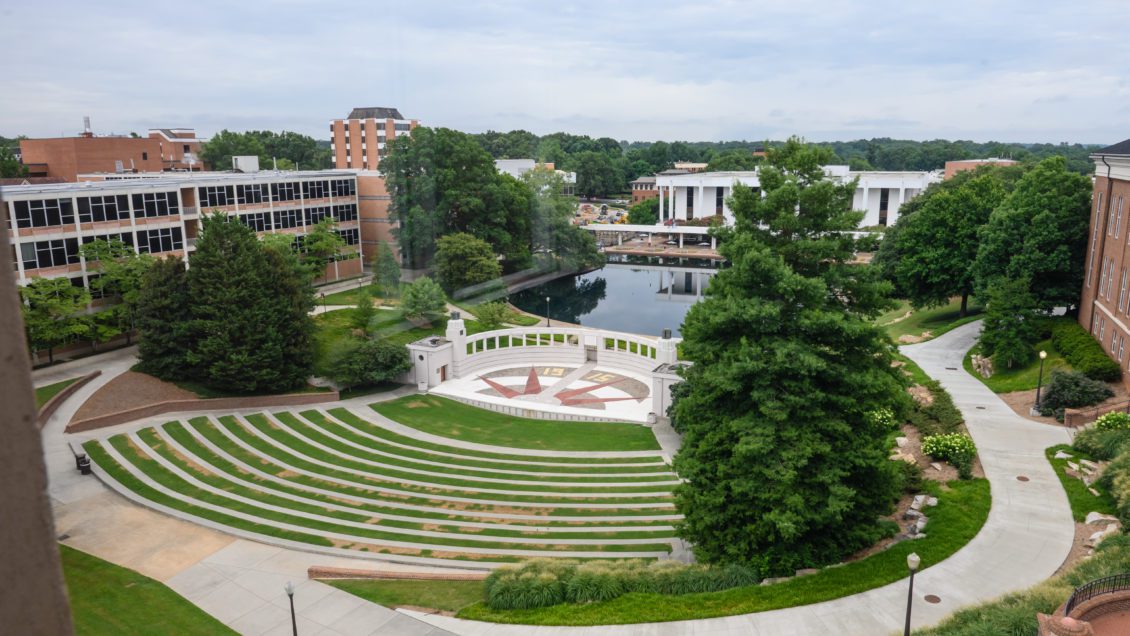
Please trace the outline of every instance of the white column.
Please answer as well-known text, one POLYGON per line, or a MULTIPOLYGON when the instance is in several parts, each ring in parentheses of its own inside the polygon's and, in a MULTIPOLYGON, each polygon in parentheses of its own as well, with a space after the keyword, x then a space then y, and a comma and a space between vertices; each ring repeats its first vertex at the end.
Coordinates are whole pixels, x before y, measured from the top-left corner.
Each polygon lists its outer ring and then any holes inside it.
POLYGON ((865 185, 862 189, 862 202, 861 209, 869 212, 869 201, 868 203, 869 195, 869 189, 865 185))
POLYGON ((672 219, 676 218, 676 208, 675 204, 676 198, 676 187, 672 185, 673 186, 669 186, 669 199, 670 215, 672 219))
POLYGON ((901 185, 898 190, 898 198, 892 215, 889 211, 888 218, 888 224, 892 224, 898 217, 899 211, 905 199, 905 188, 901 185))
POLYGON ((710 216, 709 214, 705 214, 704 209, 704 186, 700 184, 696 188, 696 196, 695 207, 696 215, 703 216, 710 216))
POLYGON ((684 234, 680 233, 678 235, 679 248, 683 248, 683 238, 684 234))
POLYGON ((663 187, 657 185, 658 194, 659 202, 659 212, 658 216, 660 223, 666 220, 664 205, 664 194, 663 187))

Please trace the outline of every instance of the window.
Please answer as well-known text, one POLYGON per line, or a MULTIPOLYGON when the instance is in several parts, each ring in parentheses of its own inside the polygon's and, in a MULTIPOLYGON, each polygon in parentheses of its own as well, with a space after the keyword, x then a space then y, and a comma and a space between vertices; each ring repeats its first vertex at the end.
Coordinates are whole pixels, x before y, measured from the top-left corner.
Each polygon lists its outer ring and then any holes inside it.
POLYGON ((1120 290, 1118 302, 1118 307, 1119 311, 1123 311, 1124 302, 1126 297, 1127 287, 1127 269, 1123 268, 1121 273, 1120 286, 1120 290))
POLYGON ((298 197, 296 190, 296 184, 292 182, 285 182, 283 183, 275 183, 271 184, 271 192, 274 201, 279 202, 296 200, 298 197))
POLYGON ((337 234, 342 237, 347 245, 356 245, 359 241, 359 230, 355 228, 339 230, 338 229, 337 234))
POLYGON ((71 199, 45 199, 47 200, 14 201, 16 226, 20 228, 49 227, 75 223, 71 199))
POLYGON ((85 223, 122 220, 128 220, 130 212, 129 207, 129 197, 125 195, 110 196, 78 197, 77 202, 79 222, 85 223))
POLYGON ((134 244, 134 237, 132 232, 126 232, 122 233, 115 233, 95 235, 90 235, 82 237, 81 241, 83 245, 89 244, 95 240, 104 240, 108 242, 115 240, 119 240, 123 243, 132 247, 134 244))
POLYGON ((138 243, 137 248, 139 253, 157 253, 183 249, 183 240, 181 228, 176 227, 137 231, 138 243))
POLYGON ((233 204, 235 200, 233 186, 206 186, 198 189, 201 208, 227 206, 233 204))
POLYGON ((270 201, 270 194, 266 184, 243 184, 235 186, 236 202, 240 204, 256 204, 270 201))
POLYGON ((256 213, 254 214, 246 214, 238 216, 238 220, 256 232, 263 232, 270 229, 270 213, 256 213))
POLYGON ((1115 261, 1114 256, 1110 260, 1110 265, 1107 280, 1106 298, 1109 300, 1112 298, 1114 281, 1115 261))
POLYGON ((694 194, 696 189, 692 187, 688 187, 686 190, 686 218, 689 220, 694 218, 694 194))
POLYGON ((1100 320, 1099 337, 1100 343, 1105 337, 1105 317, 1101 317, 1100 320))
POLYGON ((1098 294, 1099 296, 1103 295, 1106 285, 1106 280, 1108 268, 1106 259, 1104 257, 1104 261, 1101 265, 1101 274, 1100 281, 1098 289, 1098 294))
POLYGON ((148 161, 148 153, 146 152, 142 152, 142 160, 144 161, 148 161))
POLYGON ((329 189, 329 181, 306 181, 302 183, 302 193, 304 198, 309 199, 318 199, 327 197, 329 189))
POLYGON ((302 225, 300 211, 292 209, 293 210, 275 210, 273 213, 274 229, 285 229, 298 227, 302 225))
POLYGON ((339 179, 331 181, 331 191, 334 197, 343 196, 354 196, 356 193, 356 181, 352 179, 339 179))
POLYGON ((79 242, 77 238, 68 238, 33 242, 20 244, 21 257, 25 270, 63 266, 79 262, 79 242))
POLYGON ((886 188, 881 188, 880 191, 879 216, 879 225, 885 226, 887 225, 889 201, 889 195, 890 189, 886 188))
POLYGON ((1119 340, 1118 355, 1118 359, 1120 363, 1123 359, 1124 351, 1124 343, 1125 345, 1124 337, 1120 336, 1119 340))
POLYGON ((314 225, 326 218, 331 217, 331 208, 327 206, 323 206, 321 207, 317 207, 307 208, 305 211, 305 225, 310 226, 314 225))
POLYGON ((135 218, 166 216, 179 213, 179 206, 176 192, 146 192, 132 195, 133 210, 135 218))
POLYGON ((183 146, 182 152, 185 154, 189 154, 191 153, 190 146, 191 145, 185 144, 183 146))
POLYGON ((356 204, 347 204, 345 205, 336 205, 333 209, 333 216, 338 222, 351 221, 356 220, 358 216, 356 204))
POLYGON ((1112 332, 1111 346, 1110 349, 1111 354, 1115 353, 1117 346, 1118 335, 1117 332, 1112 332))
POLYGON ((1120 194, 1117 208, 1116 219, 1114 233, 1115 238, 1119 237, 1120 231, 1120 227, 1122 219, 1122 198, 1120 194))
POLYGON ((410 131, 412 126, 408 123, 397 123, 393 125, 395 131, 410 131))
POLYGON ((724 197, 724 187, 716 187, 715 205, 716 215, 723 215, 724 197))

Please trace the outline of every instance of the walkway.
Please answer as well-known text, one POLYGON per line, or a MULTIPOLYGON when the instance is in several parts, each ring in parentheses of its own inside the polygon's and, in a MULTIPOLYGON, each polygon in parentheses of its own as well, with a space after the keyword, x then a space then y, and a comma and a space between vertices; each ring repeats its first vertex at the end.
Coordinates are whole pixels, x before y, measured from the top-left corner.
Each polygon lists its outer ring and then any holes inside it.
MULTIPOLYGON (((993 505, 986 526, 970 543, 948 559, 916 575, 913 625, 922 627, 935 624, 959 608, 1026 588, 1051 576, 1067 556, 1074 538, 1074 526, 1066 496, 1042 451, 1049 446, 1070 441, 1064 429, 1031 422, 1020 417, 976 379, 962 371, 962 358, 978 336, 980 321, 959 328, 929 342, 903 347, 903 351, 952 394, 979 448, 981 461, 992 487, 993 505), (925 603, 925 595, 939 595, 941 603, 925 603), (1022 475, 1029 479, 1024 483, 1016 478, 1022 475)), ((903 626, 907 585, 904 580, 863 593, 822 603, 760 613, 702 620, 638 625, 587 627, 531 627, 481 623, 439 616, 412 615, 457 634, 498 636, 554 634, 616 636, 646 633, 658 636, 724 634, 873 636, 898 632, 903 626)))

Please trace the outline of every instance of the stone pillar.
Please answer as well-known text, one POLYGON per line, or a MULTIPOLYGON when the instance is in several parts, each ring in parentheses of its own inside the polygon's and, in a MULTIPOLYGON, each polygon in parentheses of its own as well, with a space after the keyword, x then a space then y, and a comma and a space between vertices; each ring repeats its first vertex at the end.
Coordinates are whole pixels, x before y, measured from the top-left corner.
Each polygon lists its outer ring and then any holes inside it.
POLYGON ((681 248, 683 247, 683 238, 684 234, 680 233, 678 235, 678 247, 681 248))
POLYGON ((466 329, 464 320, 461 317, 461 313, 457 311, 453 311, 447 325, 445 336, 453 345, 453 362, 455 377, 459 377, 458 371, 462 363, 467 356, 466 345, 466 329))
POLYGON ((664 330, 663 336, 658 340, 656 361, 657 365, 666 364, 673 364, 678 361, 676 348, 677 342, 670 334, 670 330, 664 330))
POLYGON ((900 209, 905 199, 905 187, 900 185, 898 189, 898 198, 894 210, 894 214, 888 214, 888 225, 893 223, 892 219, 897 220, 900 209))

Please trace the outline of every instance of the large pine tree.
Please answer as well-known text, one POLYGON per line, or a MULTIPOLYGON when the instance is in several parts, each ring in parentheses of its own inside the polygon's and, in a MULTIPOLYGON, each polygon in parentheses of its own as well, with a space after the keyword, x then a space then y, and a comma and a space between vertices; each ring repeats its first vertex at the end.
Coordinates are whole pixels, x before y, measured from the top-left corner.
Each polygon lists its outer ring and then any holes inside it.
POLYGON ((891 367, 892 346, 870 319, 886 306, 889 288, 870 267, 849 264, 853 251, 851 235, 841 233, 856 228, 862 216, 850 210, 854 183, 838 184, 825 180, 821 165, 830 159, 827 152, 792 139, 783 147, 770 151, 760 175, 761 193, 737 185, 731 204, 737 220, 734 228, 719 230, 722 253, 731 264, 713 279, 704 300, 691 308, 682 327, 684 356, 693 361, 674 407, 675 425, 685 436, 674 466, 687 482, 676 489, 677 505, 684 516, 679 535, 691 542, 700 561, 751 564, 767 576, 831 562, 873 542, 880 534, 878 518, 889 511, 898 490, 897 474, 883 444, 888 431, 867 414, 905 399, 896 370, 891 367))

